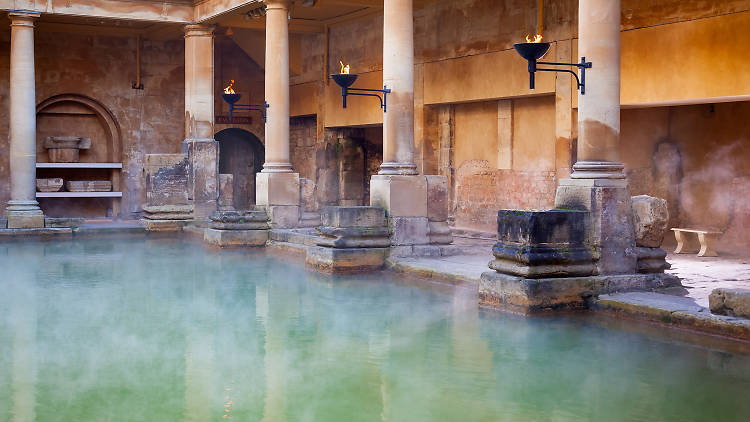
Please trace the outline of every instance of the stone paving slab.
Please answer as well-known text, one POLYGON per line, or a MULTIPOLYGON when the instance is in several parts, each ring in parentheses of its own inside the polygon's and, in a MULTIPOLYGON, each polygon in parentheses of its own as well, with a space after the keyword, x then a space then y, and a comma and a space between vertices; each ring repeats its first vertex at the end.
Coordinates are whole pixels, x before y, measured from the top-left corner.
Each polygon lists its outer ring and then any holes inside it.
POLYGON ((627 317, 656 322, 679 328, 699 331, 712 334, 726 336, 750 341, 750 319, 732 317, 711 314, 709 309, 698 304, 693 298, 646 292, 632 292, 601 295, 593 305, 593 309, 623 317, 627 317))
POLYGON ((388 258, 386 265, 391 269, 398 272, 406 272, 427 278, 431 278, 440 279, 446 281, 455 281, 466 282, 478 285, 481 277, 482 273, 488 270, 487 266, 490 258, 484 255, 451 255, 453 256, 426 257, 388 258))

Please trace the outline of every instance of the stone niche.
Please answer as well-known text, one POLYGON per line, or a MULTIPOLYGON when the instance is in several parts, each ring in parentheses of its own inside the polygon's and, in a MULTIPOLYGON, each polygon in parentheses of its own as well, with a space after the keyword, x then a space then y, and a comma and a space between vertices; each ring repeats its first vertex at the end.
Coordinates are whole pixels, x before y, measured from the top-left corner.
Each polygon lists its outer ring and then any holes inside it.
POLYGON ((618 291, 647 290, 681 285, 677 277, 657 272, 642 274, 598 274, 599 255, 591 244, 587 235, 593 222, 588 211, 554 209, 547 211, 502 210, 498 212, 498 241, 493 248, 493 259, 488 266, 495 271, 482 273, 479 289, 479 301, 481 305, 504 308, 522 312, 530 312, 554 309, 586 308, 589 298, 600 294, 618 291))
MULTIPOLYGON (((98 101, 85 96, 73 94, 64 94, 51 97, 41 102, 37 107, 37 129, 36 162, 41 163, 121 163, 121 136, 118 125, 112 113, 98 101)), ((66 197, 64 198, 39 198, 40 206, 48 217, 90 217, 117 216, 119 212, 120 198, 94 198, 66 197)), ((70 181, 85 182, 109 182, 112 186, 111 191, 121 191, 120 180, 120 169, 102 168, 39 168, 37 172, 37 179, 52 179, 59 178, 66 182, 70 181)))

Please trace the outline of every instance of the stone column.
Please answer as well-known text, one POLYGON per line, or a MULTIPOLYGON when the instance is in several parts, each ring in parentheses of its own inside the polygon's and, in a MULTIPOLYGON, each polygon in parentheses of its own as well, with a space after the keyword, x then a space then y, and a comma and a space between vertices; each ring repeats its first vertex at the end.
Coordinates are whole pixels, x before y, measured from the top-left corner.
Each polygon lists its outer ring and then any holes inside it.
MULTIPOLYGON (((384 13, 383 76, 384 83, 392 92, 388 96, 388 109, 383 118, 383 161, 379 174, 372 176, 370 205, 386 208, 389 220, 392 246, 398 248, 397 254, 411 255, 414 250, 412 246, 430 244, 430 228, 428 224, 428 179, 418 173, 414 160, 414 63, 413 0, 384 0, 384 13)), ((433 178, 430 182, 435 185, 444 185, 433 178)))
POLYGON ((383 161, 379 175, 418 175, 414 161, 414 47, 413 24, 413 0, 384 0, 383 65, 383 82, 392 92, 388 96, 388 110, 383 117, 383 161))
POLYGON ((36 199, 36 112, 34 46, 34 20, 39 17, 39 13, 20 11, 9 12, 11 24, 9 118, 10 158, 9 156, 11 185, 10 199, 7 205, 8 228, 44 228, 44 216, 36 199))
POLYGON ((214 26, 189 24, 184 27, 185 37, 185 139, 182 151, 188 154, 188 195, 194 206, 193 216, 197 219, 205 219, 217 210, 219 190, 218 175, 218 144, 214 139, 214 26))
POLYGON ((265 66, 265 96, 269 106, 266 127, 265 161, 262 172, 257 174, 256 183, 256 204, 269 212, 272 226, 278 228, 287 228, 296 227, 299 219, 300 189, 299 174, 293 172, 290 160, 289 124, 290 120, 289 75, 289 40, 288 21, 290 0, 266 0, 266 43, 265 66))
POLYGON ((593 67, 586 72, 586 93, 579 96, 578 123, 579 127, 578 156, 570 179, 560 179, 555 200, 556 207, 586 210, 590 212, 587 222, 587 243, 593 247, 598 258, 597 269, 598 274, 632 274, 636 272, 635 237, 630 195, 622 164, 619 160, 620 102, 620 0, 579 0, 579 55, 592 62, 593 67))
POLYGON ((586 75, 586 95, 579 95, 578 122, 579 129, 578 146, 578 158, 571 177, 578 179, 620 179, 625 178, 619 152, 620 115, 620 0, 579 0, 579 38, 578 47, 579 55, 593 62, 593 67, 586 75))
POLYGON ((189 24, 184 26, 185 38, 185 139, 213 139, 214 133, 214 33, 214 27, 210 26, 194 24, 189 24))

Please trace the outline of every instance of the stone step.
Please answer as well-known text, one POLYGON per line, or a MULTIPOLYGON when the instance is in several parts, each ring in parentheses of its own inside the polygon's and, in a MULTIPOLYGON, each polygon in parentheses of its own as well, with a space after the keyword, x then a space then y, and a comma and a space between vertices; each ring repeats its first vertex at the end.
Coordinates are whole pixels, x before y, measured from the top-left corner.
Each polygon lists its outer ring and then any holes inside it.
POLYGON ((296 244, 308 246, 315 246, 318 235, 313 229, 305 229, 301 230, 297 229, 293 230, 287 229, 275 229, 270 231, 270 240, 280 242, 296 244))
POLYGON ((321 226, 321 214, 318 212, 303 212, 298 223, 298 227, 305 228, 313 228, 321 226))

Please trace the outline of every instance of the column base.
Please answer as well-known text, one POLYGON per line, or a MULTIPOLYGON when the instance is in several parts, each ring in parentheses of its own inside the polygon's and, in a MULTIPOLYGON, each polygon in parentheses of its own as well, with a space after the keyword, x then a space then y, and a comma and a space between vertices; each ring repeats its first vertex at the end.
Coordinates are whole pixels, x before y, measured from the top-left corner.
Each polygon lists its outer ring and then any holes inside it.
POLYGON ((624 166, 622 163, 601 161, 577 161, 573 167, 573 172, 570 177, 573 179, 623 179, 626 177, 624 173, 624 166))
POLYGON ((419 175, 416 164, 410 163, 388 162, 383 162, 380 167, 379 175, 419 175))
POLYGON ((6 209, 7 223, 7 228, 12 229, 37 228, 41 228, 45 227, 44 215, 36 200, 26 201, 16 201, 13 200, 9 201, 6 209))
POLYGON ((300 181, 298 173, 284 172, 264 172, 256 174, 256 205, 261 207, 274 206, 300 206, 300 181))
POLYGON ((630 191, 626 179, 615 179, 601 178, 597 179, 563 179, 559 181, 555 201, 555 208, 582 210, 590 212, 586 227, 586 243, 593 247, 595 254, 599 255, 597 266, 599 274, 632 274, 637 272, 637 257, 630 191))
POLYGON ((261 173, 293 173, 293 168, 291 163, 278 163, 266 162, 263 166, 261 173))
POLYGON ((399 175, 386 175, 380 174, 372 176, 370 188, 370 205, 384 208, 387 212, 388 217, 427 217, 427 183, 424 176, 399 175))

